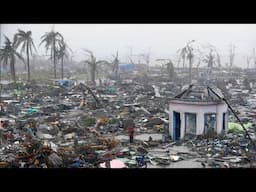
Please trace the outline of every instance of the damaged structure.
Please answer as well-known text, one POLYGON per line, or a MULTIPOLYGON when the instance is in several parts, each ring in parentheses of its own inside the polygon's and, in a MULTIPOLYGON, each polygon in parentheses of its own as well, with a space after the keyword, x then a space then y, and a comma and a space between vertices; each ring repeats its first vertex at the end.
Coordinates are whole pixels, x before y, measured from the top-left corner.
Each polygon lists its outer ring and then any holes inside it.
MULTIPOLYGON (((227 112, 228 107, 226 103, 217 97, 207 86, 203 85, 190 85, 189 87, 184 89, 181 93, 170 100, 169 107, 169 134, 173 140, 177 140, 182 139, 187 135, 194 135, 192 136, 201 135, 206 135, 225 134, 227 131, 227 121, 228 117, 227 112)), ((219 94, 217 95, 222 95, 221 91, 217 88, 213 89, 219 94)))

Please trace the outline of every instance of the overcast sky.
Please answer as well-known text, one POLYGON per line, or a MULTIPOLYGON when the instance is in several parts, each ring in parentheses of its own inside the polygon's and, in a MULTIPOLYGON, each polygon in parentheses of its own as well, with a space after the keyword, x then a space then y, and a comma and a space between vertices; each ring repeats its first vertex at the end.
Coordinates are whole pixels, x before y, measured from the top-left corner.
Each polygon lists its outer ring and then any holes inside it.
MULTIPOLYGON (((75 52, 75 59, 87 59, 80 48, 85 48, 93 51, 96 57, 100 59, 110 59, 112 54, 114 54, 118 49, 121 60, 125 60, 127 55, 130 51, 132 47, 133 54, 140 54, 144 52, 150 51, 153 58, 169 58, 174 59, 178 49, 184 47, 187 42, 195 39, 197 44, 203 44, 210 43, 217 47, 224 60, 227 58, 230 43, 236 44, 236 53, 235 64, 238 66, 242 66, 246 65, 246 55, 252 54, 252 50, 256 45, 256 24, 55 24, 54 29, 63 35, 71 49, 75 52)), ((12 38, 14 33, 16 33, 18 28, 26 31, 31 30, 36 45, 39 45, 41 36, 52 29, 53 24, 1 24, 2 33, 11 38, 12 38)), ((42 45, 39 49, 39 54, 45 54, 45 50, 42 45)), ((3 43, 3 37, 2 39, 1 46, 3 43)))

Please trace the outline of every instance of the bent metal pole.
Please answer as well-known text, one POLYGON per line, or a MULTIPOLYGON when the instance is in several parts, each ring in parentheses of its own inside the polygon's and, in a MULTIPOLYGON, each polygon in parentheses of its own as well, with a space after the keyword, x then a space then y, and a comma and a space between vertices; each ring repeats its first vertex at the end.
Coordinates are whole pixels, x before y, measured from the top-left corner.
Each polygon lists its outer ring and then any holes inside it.
POLYGON ((253 145, 255 150, 256 150, 256 145, 254 141, 252 140, 248 132, 244 126, 240 119, 237 115, 236 113, 225 98, 223 96, 223 98, 218 95, 214 90, 213 92, 213 89, 208 86, 207 88, 215 95, 220 99, 224 101, 227 105, 228 107, 232 112, 236 118, 239 122, 246 134, 248 138, 253 145))

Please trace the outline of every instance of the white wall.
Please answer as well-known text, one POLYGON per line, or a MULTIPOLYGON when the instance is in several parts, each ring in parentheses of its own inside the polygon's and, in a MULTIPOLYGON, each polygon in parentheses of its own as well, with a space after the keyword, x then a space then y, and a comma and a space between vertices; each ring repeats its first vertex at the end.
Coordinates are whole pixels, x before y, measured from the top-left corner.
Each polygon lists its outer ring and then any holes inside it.
MULTIPOLYGON (((196 135, 200 135, 204 133, 204 114, 207 113, 216 113, 216 117, 217 133, 220 134, 222 130, 222 121, 223 113, 227 112, 227 106, 225 103, 215 104, 201 104, 195 103, 197 104, 179 103, 171 102, 169 106, 170 111, 169 120, 170 121, 169 128, 169 133, 172 137, 173 139, 173 111, 180 112, 181 122, 181 133, 180 135, 182 139, 185 135, 185 113, 196 113, 197 115, 196 120, 197 122, 196 135)), ((225 121, 226 123, 226 129, 227 127, 227 121, 225 121)), ((226 117, 227 119, 227 114, 226 117)))

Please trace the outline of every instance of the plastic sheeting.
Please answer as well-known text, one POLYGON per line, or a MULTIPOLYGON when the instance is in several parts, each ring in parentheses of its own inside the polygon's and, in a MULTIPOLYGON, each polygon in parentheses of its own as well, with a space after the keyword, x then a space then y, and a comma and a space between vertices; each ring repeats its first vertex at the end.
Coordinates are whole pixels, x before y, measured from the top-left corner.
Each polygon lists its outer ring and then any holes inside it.
MULTIPOLYGON (((114 159, 110 161, 110 167, 113 168, 127 168, 127 166, 120 160, 114 159)), ((106 168, 105 163, 101 163, 100 166, 100 167, 105 168, 106 168)))

